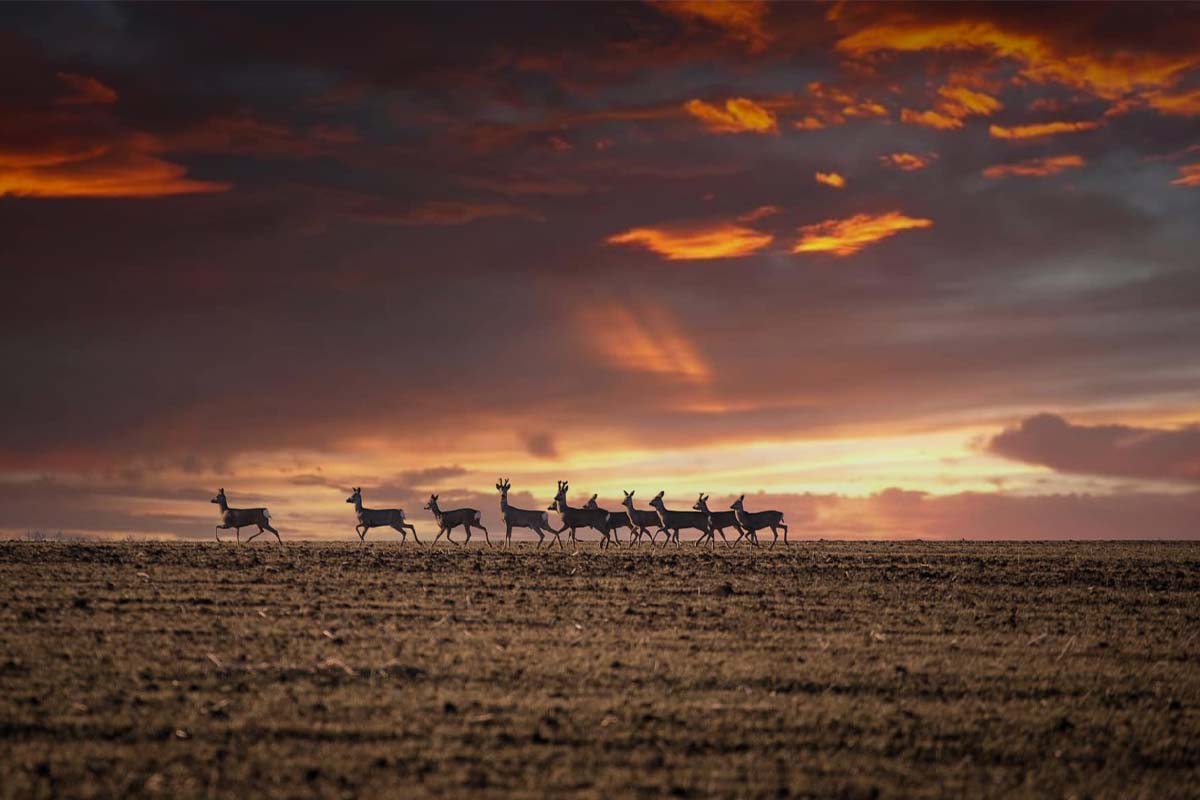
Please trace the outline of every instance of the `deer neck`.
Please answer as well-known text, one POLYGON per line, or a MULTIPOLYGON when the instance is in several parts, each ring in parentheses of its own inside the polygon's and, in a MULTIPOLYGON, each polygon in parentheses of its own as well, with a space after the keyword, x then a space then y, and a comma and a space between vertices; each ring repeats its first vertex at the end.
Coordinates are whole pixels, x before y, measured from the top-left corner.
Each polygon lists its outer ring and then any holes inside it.
POLYGON ((354 507, 357 513, 361 513, 363 511, 363 507, 362 500, 360 496, 356 496, 354 503, 354 507))
POLYGON ((218 503, 219 509, 223 514, 229 511, 229 507, 227 501, 224 497, 221 497, 218 503))
POLYGON ((509 506, 507 497, 508 495, 507 491, 502 491, 500 498, 500 506, 502 511, 506 511, 509 506))

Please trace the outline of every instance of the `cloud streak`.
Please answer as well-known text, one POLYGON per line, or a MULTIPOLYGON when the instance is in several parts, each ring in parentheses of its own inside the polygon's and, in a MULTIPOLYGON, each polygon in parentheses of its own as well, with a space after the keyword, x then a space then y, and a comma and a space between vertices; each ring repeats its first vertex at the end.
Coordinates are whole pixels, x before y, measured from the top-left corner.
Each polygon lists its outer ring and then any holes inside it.
POLYGON ((800 228, 800 238, 791 249, 793 253, 816 253, 827 252, 840 257, 852 256, 864 248, 882 241, 904 231, 932 227, 932 219, 909 217, 896 210, 882 214, 858 214, 848 218, 827 220, 800 228))

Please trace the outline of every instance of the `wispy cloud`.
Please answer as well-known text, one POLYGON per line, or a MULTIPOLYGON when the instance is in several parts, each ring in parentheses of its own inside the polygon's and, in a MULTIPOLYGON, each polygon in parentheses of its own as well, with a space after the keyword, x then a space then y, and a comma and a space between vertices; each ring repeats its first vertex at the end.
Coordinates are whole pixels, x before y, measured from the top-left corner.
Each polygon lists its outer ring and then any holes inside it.
POLYGON ((997 179, 1012 176, 1044 176, 1053 175, 1068 169, 1082 167, 1085 163, 1083 157, 1076 155, 1062 155, 1056 156, 1030 159, 1015 163, 993 165, 984 169, 982 173, 986 178, 997 179))
POLYGON ((702 121, 708 130, 718 134, 745 133, 772 134, 778 132, 777 119, 773 113, 756 102, 746 98, 731 98, 726 100, 722 107, 697 99, 691 100, 684 104, 684 109, 694 117, 702 121))
POLYGON ((1096 121, 1086 120, 1082 121, 1056 121, 1012 126, 990 125, 989 130, 991 137, 1014 140, 1041 138, 1060 134, 1090 131, 1101 127, 1103 123, 1096 121))
POLYGON ((815 180, 819 183, 838 189, 844 188, 846 184, 845 178, 837 172, 821 172, 819 171, 815 173, 815 180))
POLYGON ((712 367, 670 315, 659 308, 633 307, 618 303, 609 303, 600 308, 588 310, 581 317, 583 324, 582 333, 588 345, 610 365, 624 371, 660 375, 691 383, 708 383, 712 377, 712 367))
POLYGON ((929 219, 907 217, 896 210, 881 215, 860 214, 844 219, 833 219, 800 228, 800 237, 792 249, 793 253, 827 252, 843 257, 855 254, 865 247, 876 243, 905 230, 932 227, 933 221, 929 219))
POLYGON ((1170 182, 1172 185, 1193 187, 1194 186, 1200 186, 1200 163, 1184 165, 1179 166, 1179 177, 1170 182))
POLYGON ((880 156, 879 160, 885 166, 908 172, 921 170, 927 168, 938 157, 937 153, 929 153, 924 156, 906 152, 899 152, 880 156))
POLYGON ((712 225, 680 227, 638 227, 608 237, 607 243, 640 246, 657 254, 668 260, 696 260, 734 258, 750 255, 770 245, 774 238, 772 234, 734 223, 717 223, 712 225))

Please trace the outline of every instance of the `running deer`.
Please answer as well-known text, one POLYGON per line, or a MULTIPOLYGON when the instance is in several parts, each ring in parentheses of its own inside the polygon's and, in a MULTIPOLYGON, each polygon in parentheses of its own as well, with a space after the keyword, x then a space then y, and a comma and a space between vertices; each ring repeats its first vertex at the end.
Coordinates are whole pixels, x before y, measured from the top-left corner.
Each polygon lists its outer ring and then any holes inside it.
POLYGON ((767 528, 771 529, 774 537, 770 547, 774 547, 778 540, 778 529, 782 527, 784 534, 784 544, 788 545, 788 527, 784 522, 784 513, 777 511, 746 512, 743 505, 745 495, 743 494, 731 505, 739 525, 749 534, 753 542, 757 543, 756 531, 767 528))
POLYGON ((508 501, 508 495, 511 485, 508 478, 500 478, 495 487, 500 493, 500 506, 501 516, 506 526, 505 548, 510 545, 513 528, 529 528, 539 535, 538 549, 543 545, 546 531, 554 535, 561 549, 563 547, 560 537, 561 531, 555 531, 548 522, 548 514, 544 511, 522 509, 511 506, 508 501))
POLYGON ((483 530, 489 547, 491 547, 487 529, 481 524, 481 514, 477 509, 463 508, 447 511, 442 511, 438 505, 438 495, 432 494, 424 509, 431 511, 435 517, 440 529, 433 542, 435 545, 444 533, 448 541, 455 544, 460 544, 452 540, 450 533, 454 527, 465 527, 466 537, 462 545, 470 542, 472 525, 483 530))
POLYGON ((353 493, 345 502, 354 504, 358 524, 354 527, 360 538, 360 544, 365 543, 365 534, 372 527, 391 527, 402 535, 402 544, 407 542, 407 531, 411 530, 415 542, 420 546, 421 543, 412 524, 406 522, 405 512, 400 509, 372 509, 366 508, 362 505, 361 488, 353 488, 353 493))
MULTIPOLYGON (((601 510, 605 510, 607 515, 605 524, 613 539, 617 544, 621 544, 617 531, 623 527, 630 527, 628 516, 624 511, 620 512, 607 511, 606 509, 600 509, 597 502, 598 494, 593 494, 591 498, 584 505, 584 509, 601 510)), ((630 543, 633 544, 633 533, 631 530, 630 543)))
POLYGON ((569 486, 567 481, 558 481, 558 490, 553 503, 549 506, 548 510, 556 510, 560 513, 563 525, 559 532, 570 529, 569 537, 574 548, 576 544, 576 529, 582 527, 590 527, 598 531, 602 535, 601 547, 606 547, 609 542, 609 532, 607 526, 608 513, 602 509, 577 508, 569 506, 567 502, 567 493, 569 486))
POLYGON ((738 522, 734 511, 727 511, 711 512, 707 504, 708 495, 701 493, 693 509, 704 513, 708 516, 710 524, 710 531, 708 535, 715 545, 715 540, 712 532, 719 532, 726 545, 730 545, 724 533, 724 528, 733 527, 738 531, 739 535, 734 544, 738 543, 746 536, 746 532, 738 522))
POLYGON ((664 501, 664 492, 660 491, 649 504, 657 511, 660 526, 668 531, 667 540, 679 544, 679 530, 691 528, 698 530, 703 534, 696 542, 697 545, 706 538, 711 538, 712 532, 708 515, 697 511, 678 511, 666 509, 664 501))
POLYGON ((643 535, 649 536, 652 546, 655 540, 655 533, 650 531, 650 526, 654 526, 660 532, 665 531, 662 527, 656 510, 648 510, 636 509, 633 504, 634 491, 626 492, 623 489, 624 497, 622 504, 626 510, 626 516, 631 528, 631 537, 636 536, 639 543, 643 535))
POLYGON ((275 537, 282 548, 282 543, 278 531, 270 525, 270 515, 267 508, 251 508, 247 509, 229 508, 223 487, 210 502, 219 505, 222 523, 216 526, 214 530, 217 541, 220 542, 219 529, 226 529, 235 528, 238 544, 240 544, 240 527, 258 526, 258 532, 249 537, 248 543, 266 531, 270 531, 275 537))

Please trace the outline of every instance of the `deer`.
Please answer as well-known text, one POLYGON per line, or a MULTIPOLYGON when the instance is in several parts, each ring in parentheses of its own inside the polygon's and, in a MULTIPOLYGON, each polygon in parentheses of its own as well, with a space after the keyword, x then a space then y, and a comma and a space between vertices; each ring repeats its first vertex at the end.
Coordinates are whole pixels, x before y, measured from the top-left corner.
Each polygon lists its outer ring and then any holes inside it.
POLYGON ((667 541, 674 540, 675 544, 679 544, 679 530, 693 528, 700 531, 703 535, 696 541, 697 546, 706 538, 712 538, 711 526, 708 515, 697 511, 679 511, 667 509, 664 502, 664 492, 660 491, 652 500, 650 504, 657 512, 660 526, 668 531, 667 541))
POLYGON ((753 542, 757 543, 756 531, 769 527, 774 535, 770 548, 774 547, 778 540, 778 529, 782 527, 784 534, 784 544, 788 545, 788 527, 784 522, 784 513, 777 511, 746 512, 744 508, 744 493, 729 507, 733 510, 738 523, 749 535, 753 542))
POLYGON ((607 546, 609 542, 609 531, 607 527, 608 512, 598 508, 593 509, 572 507, 568 505, 567 496, 569 485, 567 481, 558 481, 558 489, 553 502, 547 510, 557 510, 561 515, 563 526, 559 532, 570 528, 570 538, 573 548, 577 546, 576 537, 576 529, 580 527, 590 527, 600 532, 602 537, 601 544, 602 548, 607 546))
POLYGON ((235 528, 238 543, 240 546, 240 527, 258 526, 258 532, 249 537, 248 543, 266 531, 270 531, 276 538, 282 548, 282 543, 278 531, 270 525, 270 514, 266 507, 245 509, 229 508, 224 490, 222 487, 210 502, 219 505, 222 523, 215 526, 214 533, 218 542, 222 541, 219 536, 219 529, 235 528))
POLYGON ((472 525, 483 530, 489 547, 491 547, 490 539, 486 527, 481 524, 481 513, 477 510, 469 508, 462 508, 443 512, 438 505, 438 494, 432 494, 428 503, 424 506, 424 510, 430 510, 436 518, 440 529, 433 542, 435 545, 444 533, 448 541, 454 544, 466 544, 470 542, 472 525), (463 543, 454 542, 450 534, 452 529, 461 526, 465 528, 466 537, 463 543))
POLYGON ((360 538, 360 544, 365 543, 365 535, 370 528, 390 526, 401 534, 403 545, 407 540, 407 531, 411 530, 415 543, 421 544, 413 525, 406 522, 405 512, 400 509, 373 509, 365 508, 362 504, 362 488, 353 488, 353 493, 345 502, 354 504, 356 515, 358 522, 355 529, 360 538))
POLYGON ((659 532, 666 532, 661 524, 656 510, 648 510, 636 509, 633 504, 634 491, 623 491, 624 497, 622 504, 626 510, 626 514, 631 530, 631 539, 636 535, 638 543, 644 534, 649 537, 652 546, 655 540, 655 534, 649 530, 650 526, 655 526, 659 532))
POLYGON ((708 495, 701 493, 693 509, 707 515, 710 523, 710 529, 708 536, 715 546, 714 532, 719 532, 727 546, 731 546, 724 533, 724 529, 733 526, 739 533, 738 538, 733 544, 740 542, 747 534, 738 522, 734 511, 720 511, 713 513, 707 506, 708 495))
POLYGON ((521 509, 511 506, 508 501, 508 495, 511 485, 508 478, 499 478, 495 487, 500 493, 500 505, 501 517, 506 526, 505 548, 510 546, 513 528, 529 528, 539 535, 538 548, 543 545, 546 532, 552 533, 562 550, 563 545, 560 538, 561 530, 555 531, 549 524, 547 511, 542 511, 521 509))
MULTIPOLYGON (((597 502, 598 494, 593 494, 589 500, 585 503, 584 508, 594 510, 606 510, 607 516, 605 524, 613 539, 617 544, 621 544, 617 531, 623 527, 630 527, 630 523, 627 515, 624 511, 620 512, 607 511, 606 509, 600 509, 597 502)), ((630 544, 633 544, 633 533, 631 530, 630 539, 630 544)))

